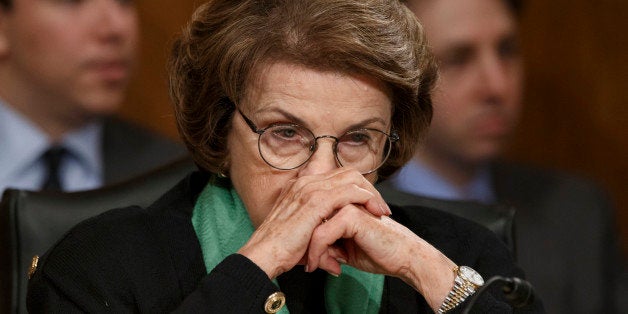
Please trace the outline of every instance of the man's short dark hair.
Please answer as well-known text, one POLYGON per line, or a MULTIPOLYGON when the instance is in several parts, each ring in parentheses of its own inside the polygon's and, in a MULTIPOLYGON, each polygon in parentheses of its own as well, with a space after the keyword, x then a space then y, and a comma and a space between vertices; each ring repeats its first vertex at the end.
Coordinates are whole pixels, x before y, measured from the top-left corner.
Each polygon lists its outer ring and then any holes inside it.
POLYGON ((12 7, 12 0, 0 0, 0 6, 5 9, 7 9, 12 7))

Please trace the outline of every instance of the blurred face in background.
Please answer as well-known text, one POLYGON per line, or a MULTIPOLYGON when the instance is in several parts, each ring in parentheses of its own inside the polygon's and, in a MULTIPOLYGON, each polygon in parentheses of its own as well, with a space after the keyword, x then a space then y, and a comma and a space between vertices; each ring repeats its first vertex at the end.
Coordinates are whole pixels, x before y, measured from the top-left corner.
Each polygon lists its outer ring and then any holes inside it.
POLYGON ((135 65, 138 39, 138 19, 133 1, 123 0, 80 0, 76 1, 54 0, 14 0, 11 8, 3 8, 0 12, 0 62, 5 88, 0 96, 23 112, 29 115, 37 111, 45 111, 51 115, 63 115, 79 117, 110 113, 116 110, 124 97, 131 73, 135 65))
POLYGON ((421 152, 440 158, 445 158, 459 162, 475 164, 494 157, 499 154, 516 124, 521 106, 522 78, 522 64, 518 44, 516 18, 503 0, 428 0, 422 1, 412 0, 408 5, 424 26, 434 53, 440 64, 440 78, 433 97, 434 115, 428 136, 421 152))

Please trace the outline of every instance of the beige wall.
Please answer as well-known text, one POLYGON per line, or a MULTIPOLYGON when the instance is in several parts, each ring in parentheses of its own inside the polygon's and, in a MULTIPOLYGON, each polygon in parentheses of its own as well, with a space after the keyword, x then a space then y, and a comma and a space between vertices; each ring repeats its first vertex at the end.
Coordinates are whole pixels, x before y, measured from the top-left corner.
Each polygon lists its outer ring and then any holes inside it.
MULTIPOLYGON (((522 22, 527 75, 526 105, 521 126, 508 156, 515 159, 574 172, 593 178, 609 190, 618 207, 617 218, 625 248, 628 252, 628 39, 624 32, 628 29, 628 19, 623 18, 621 12, 628 12, 628 2, 616 0, 552 0, 527 0, 522 22)), ((138 2, 143 29, 142 54, 142 66, 132 86, 127 103, 121 115, 172 137, 177 137, 166 87, 165 63, 171 39, 189 17, 198 2, 189 0, 170 1, 153 0, 138 2)))

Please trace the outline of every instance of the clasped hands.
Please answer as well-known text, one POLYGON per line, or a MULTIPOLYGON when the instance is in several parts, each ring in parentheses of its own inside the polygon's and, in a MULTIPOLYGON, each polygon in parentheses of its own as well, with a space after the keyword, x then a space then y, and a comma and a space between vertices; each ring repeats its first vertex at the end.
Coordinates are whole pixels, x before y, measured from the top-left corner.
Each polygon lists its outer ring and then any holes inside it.
POLYGON ((451 270, 455 264, 429 244, 405 227, 388 217, 392 212, 370 181, 358 172, 344 168, 340 168, 329 173, 299 177, 283 188, 273 207, 249 240, 238 252, 252 260, 272 279, 300 264, 305 265, 305 271, 312 272, 319 267, 333 275, 340 275, 342 262, 367 272, 399 277, 425 296, 430 305, 441 302, 454 281, 451 270), (434 294, 434 300, 430 300, 427 294, 434 294))

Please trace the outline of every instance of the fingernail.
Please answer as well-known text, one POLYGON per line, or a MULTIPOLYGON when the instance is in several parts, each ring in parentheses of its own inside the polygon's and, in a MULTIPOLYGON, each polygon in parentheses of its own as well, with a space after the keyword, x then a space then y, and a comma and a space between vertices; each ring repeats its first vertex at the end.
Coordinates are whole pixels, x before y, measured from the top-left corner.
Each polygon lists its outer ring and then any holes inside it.
POLYGON ((333 273, 328 271, 328 275, 329 274, 337 278, 338 276, 339 278, 339 274, 333 273))
POLYGON ((392 213, 390 209, 387 205, 387 204, 384 203, 384 205, 380 204, 380 209, 383 215, 391 215, 392 213))
POLYGON ((306 264, 305 267, 305 272, 309 273, 309 264, 306 264))
POLYGON ((336 261, 342 264, 346 264, 347 262, 345 259, 341 258, 336 258, 336 261))

